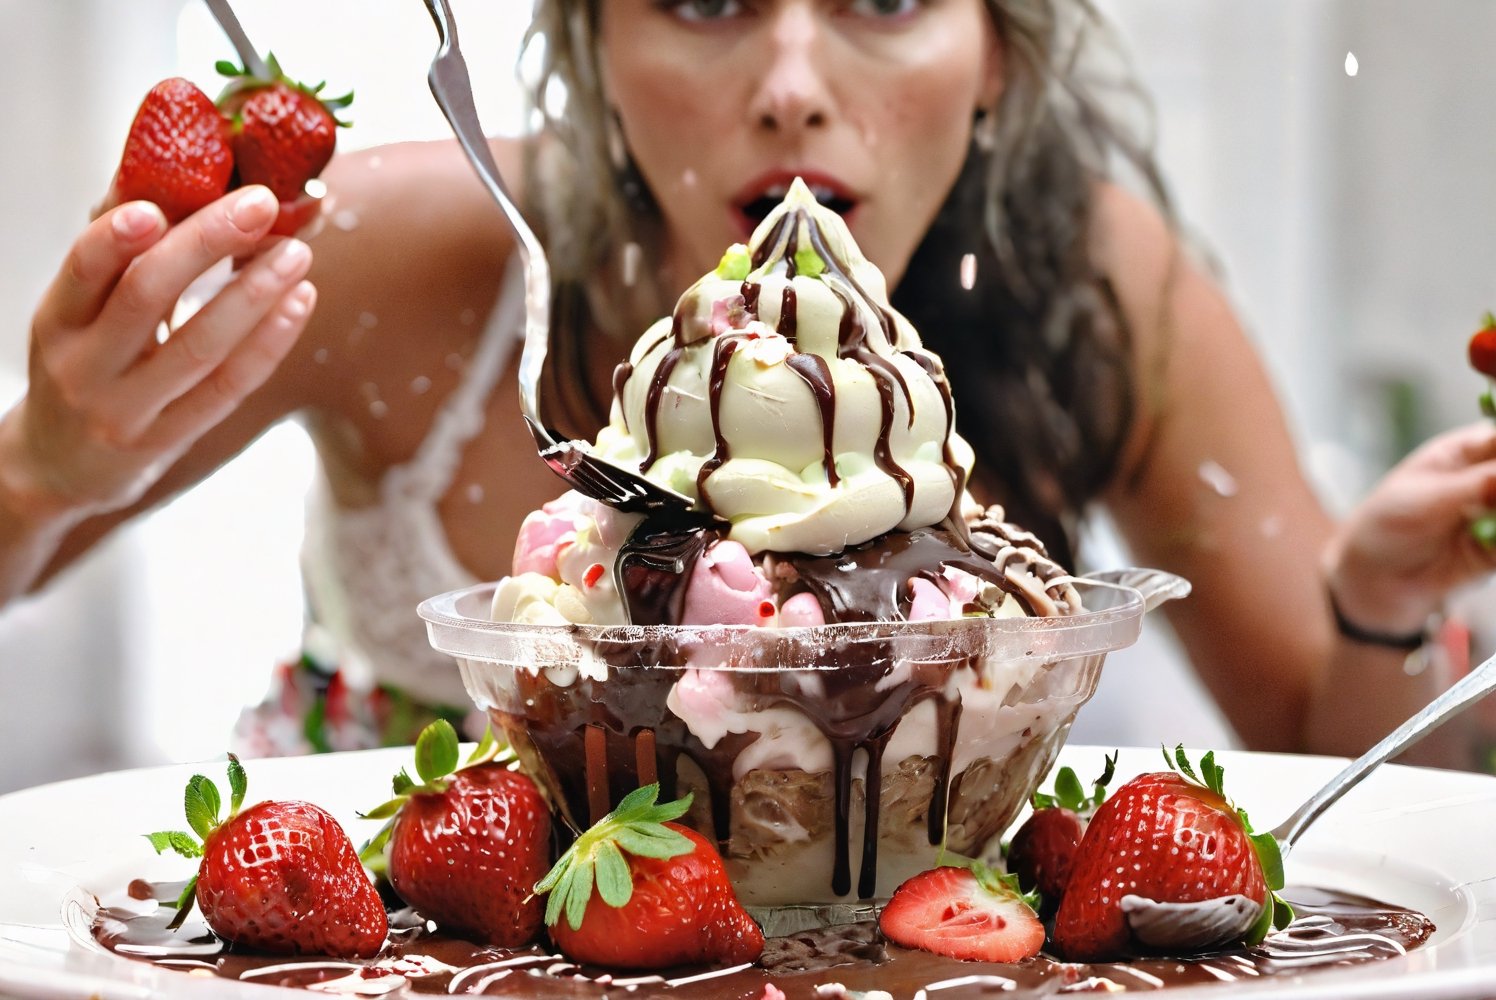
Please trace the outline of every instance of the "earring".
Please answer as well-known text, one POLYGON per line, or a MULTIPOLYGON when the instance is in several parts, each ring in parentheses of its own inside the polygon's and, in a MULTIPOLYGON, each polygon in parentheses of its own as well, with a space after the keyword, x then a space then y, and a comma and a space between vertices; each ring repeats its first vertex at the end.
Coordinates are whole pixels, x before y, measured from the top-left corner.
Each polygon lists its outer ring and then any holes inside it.
POLYGON ((973 140, 976 146, 985 152, 990 152, 995 149, 997 142, 997 129, 996 114, 984 107, 978 107, 974 113, 973 126, 973 140))
POLYGON ((625 141, 621 123, 615 111, 606 116, 604 126, 608 157, 615 181, 626 203, 638 212, 650 207, 650 199, 625 141))
POLYGON ((616 112, 608 113, 605 122, 605 135, 609 160, 615 172, 622 173, 628 171, 631 165, 631 161, 623 134, 621 123, 616 112))

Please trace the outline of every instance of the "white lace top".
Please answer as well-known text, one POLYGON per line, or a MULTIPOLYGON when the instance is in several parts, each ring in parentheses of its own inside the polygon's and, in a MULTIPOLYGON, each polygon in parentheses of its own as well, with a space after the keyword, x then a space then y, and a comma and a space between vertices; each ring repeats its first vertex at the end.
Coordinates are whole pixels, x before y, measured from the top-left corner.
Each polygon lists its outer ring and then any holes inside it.
POLYGON ((332 659, 353 685, 391 684, 428 705, 466 706, 468 700, 452 657, 431 649, 415 607, 428 597, 479 582, 454 556, 436 508, 456 473, 464 445, 483 429, 486 402, 521 340, 524 322, 522 272, 511 264, 506 273, 491 317, 459 386, 441 406, 425 439, 408 462, 388 469, 380 484, 378 503, 354 509, 339 505, 320 476, 309 499, 302 568, 312 618, 333 646, 332 659))

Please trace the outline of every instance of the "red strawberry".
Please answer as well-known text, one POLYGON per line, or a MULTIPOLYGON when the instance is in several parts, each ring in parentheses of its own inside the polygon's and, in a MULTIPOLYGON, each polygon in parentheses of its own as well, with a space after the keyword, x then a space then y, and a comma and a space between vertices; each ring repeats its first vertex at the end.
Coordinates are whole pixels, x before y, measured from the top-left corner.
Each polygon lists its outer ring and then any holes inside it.
POLYGON ((1020 893, 1014 875, 999 875, 977 861, 969 867, 940 867, 922 873, 900 884, 880 915, 879 926, 885 936, 896 944, 964 960, 995 962, 1015 962, 1038 953, 1044 943, 1045 931, 1029 899, 1020 893))
POLYGON ((1474 333, 1469 341, 1468 350, 1469 363, 1478 372, 1492 378, 1496 378, 1496 315, 1488 312, 1483 316, 1481 328, 1474 333))
POLYGON ((395 777, 395 798, 368 815, 373 818, 394 817, 365 850, 365 856, 388 843, 388 876, 394 890, 405 902, 442 927, 499 947, 518 947, 533 941, 541 928, 542 904, 530 889, 546 872, 550 858, 550 812, 532 780, 499 758, 490 733, 466 765, 457 770, 458 738, 451 724, 439 719, 421 732, 416 745, 416 768, 423 783, 417 786, 403 770, 395 777))
POLYGON ((1293 913, 1272 891, 1282 886, 1281 855, 1270 833, 1254 835, 1246 816, 1223 796, 1223 771, 1208 752, 1200 763, 1204 778, 1198 778, 1181 748, 1176 748, 1175 757, 1182 775, 1173 771, 1144 774, 1123 785, 1096 813, 1077 852, 1068 885, 1055 921, 1053 944, 1069 961, 1111 960, 1141 949, 1122 904, 1125 896, 1163 903, 1194 903, 1237 895, 1262 904, 1261 916, 1249 927, 1227 927, 1229 938, 1207 942, 1212 946, 1260 941, 1271 924, 1284 925, 1293 913))
POLYGON ((202 857, 199 869, 180 899, 173 926, 179 925, 195 900, 212 930, 227 941, 278 953, 309 953, 348 957, 371 957, 382 949, 388 929, 385 910, 347 835, 331 815, 313 804, 297 801, 266 801, 239 813, 246 786, 245 774, 237 758, 230 754, 228 771, 232 795, 228 817, 219 823, 220 796, 217 787, 203 775, 194 775, 187 786, 186 809, 189 824, 203 840, 201 845, 187 832, 170 831, 146 835, 159 853, 169 847, 188 857, 202 857))
POLYGON ((311 88, 287 79, 272 54, 266 60, 271 74, 269 79, 258 78, 228 62, 219 63, 219 70, 232 79, 218 103, 230 117, 233 147, 240 184, 265 184, 283 204, 294 203, 302 194, 306 182, 318 176, 333 156, 336 143, 336 129, 342 125, 334 113, 350 105, 352 94, 337 98, 322 98, 323 83, 311 88))
POLYGON ((535 888, 537 893, 550 893, 545 916, 554 942, 564 954, 578 961, 620 968, 654 969, 696 963, 733 965, 757 960, 765 944, 760 928, 739 904, 717 850, 697 832, 673 822, 689 808, 691 797, 657 806, 658 785, 648 785, 628 795, 611 813, 581 836, 535 888))
POLYGON ((228 190, 234 167, 227 127, 213 101, 189 80, 173 77, 154 85, 141 103, 127 136, 115 184, 121 201, 148 200, 156 203, 169 221, 175 223, 222 196, 228 190))
POLYGON ((1086 795, 1074 771, 1065 766, 1056 775, 1053 794, 1035 793, 1032 800, 1033 812, 1012 838, 1006 857, 1008 871, 1017 876, 1019 888, 1024 892, 1037 891, 1041 899, 1040 913, 1052 915, 1057 908, 1070 875, 1074 855, 1084 834, 1089 818, 1105 799, 1105 787, 1114 773, 1116 756, 1108 755, 1103 773, 1094 783, 1094 794, 1086 795))

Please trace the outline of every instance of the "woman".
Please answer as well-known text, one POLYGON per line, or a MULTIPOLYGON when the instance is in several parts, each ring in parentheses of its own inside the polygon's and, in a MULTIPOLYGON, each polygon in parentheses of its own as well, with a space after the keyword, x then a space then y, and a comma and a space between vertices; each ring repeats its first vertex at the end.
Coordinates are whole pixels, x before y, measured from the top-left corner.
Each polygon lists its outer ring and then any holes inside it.
MULTIPOLYGON (((1469 511, 1489 503, 1496 443, 1483 427, 1440 438, 1395 472, 1337 532, 1306 487, 1266 379, 1219 290, 1181 248, 1153 183, 1137 198, 1109 179, 1120 161, 1147 182, 1153 169, 1080 76, 1071 56, 1103 27, 1087 3, 1035 0, 540 0, 535 27, 547 57, 536 104, 553 112, 531 143, 495 143, 495 155, 542 230, 558 278, 553 379, 563 427, 589 436, 600 421, 612 367, 636 335, 758 218, 791 176, 803 175, 840 211, 927 342, 951 362, 963 431, 979 449, 976 490, 1002 502, 1070 562, 1072 527, 1093 500, 1108 504, 1140 561, 1182 573, 1197 589, 1173 619, 1192 660, 1247 745, 1267 749, 1357 751, 1428 699, 1436 678, 1405 675, 1406 650, 1447 590, 1490 566, 1463 528, 1469 511), (1205 488, 1198 472, 1209 461, 1229 471, 1237 486, 1229 498, 1205 488)), ((257 188, 241 190, 169 230, 153 205, 113 206, 82 234, 34 318, 31 389, 0 424, 0 593, 7 598, 41 584, 118 524, 201 479, 275 421, 299 415, 313 435, 324 470, 306 566, 312 609, 335 651, 287 670, 286 703, 310 715, 310 746, 407 738, 429 709, 466 702, 449 663, 429 649, 410 608, 427 595, 504 574, 520 516, 557 492, 514 414, 515 277, 508 231, 451 142, 342 157, 326 174, 330 202, 362 220, 353 232, 329 227, 302 240, 267 241, 275 205, 257 188), (249 258, 234 280, 158 349, 154 329, 190 281, 222 257, 249 258)))

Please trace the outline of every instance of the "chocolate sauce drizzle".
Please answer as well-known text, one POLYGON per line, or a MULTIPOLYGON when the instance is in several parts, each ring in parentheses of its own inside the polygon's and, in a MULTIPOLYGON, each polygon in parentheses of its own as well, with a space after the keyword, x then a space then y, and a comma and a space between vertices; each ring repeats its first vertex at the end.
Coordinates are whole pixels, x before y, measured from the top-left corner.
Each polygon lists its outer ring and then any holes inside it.
MULTIPOLYGON (((769 939, 760 961, 748 967, 693 967, 635 973, 581 966, 540 945, 517 949, 490 948, 434 930, 412 909, 391 911, 389 943, 373 960, 345 960, 314 956, 276 956, 244 950, 218 940, 194 913, 180 932, 164 927, 175 911, 122 901, 101 907, 91 928, 96 941, 115 955, 189 973, 265 984, 363 996, 477 994, 518 998, 667 996, 675 1000, 762 996, 771 982, 790 1000, 840 996, 829 984, 839 983, 849 991, 883 990, 902 1000, 923 993, 935 1000, 946 996, 1023 998, 1075 991, 1148 991, 1175 986, 1306 975, 1397 957, 1423 944, 1436 928, 1426 917, 1414 911, 1349 894, 1294 887, 1284 891, 1299 914, 1293 924, 1257 946, 1182 959, 1152 958, 1092 965, 1063 963, 1043 955, 1015 964, 964 962, 888 944, 871 920, 769 939)), ((156 898, 166 898, 181 885, 149 886, 156 898)))

